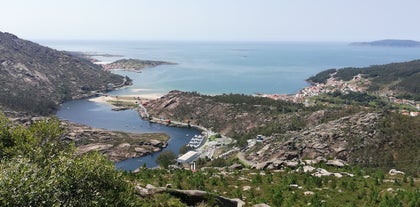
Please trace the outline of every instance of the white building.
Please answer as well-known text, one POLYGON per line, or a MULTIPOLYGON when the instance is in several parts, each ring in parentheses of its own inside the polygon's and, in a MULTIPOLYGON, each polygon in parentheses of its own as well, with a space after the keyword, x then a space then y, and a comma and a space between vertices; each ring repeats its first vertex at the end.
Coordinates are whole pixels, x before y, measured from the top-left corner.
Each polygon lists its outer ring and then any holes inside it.
POLYGON ((191 170, 195 171, 195 160, 199 158, 200 154, 199 152, 193 151, 188 151, 188 152, 179 157, 178 157, 176 161, 184 166, 184 165, 189 164, 191 169, 191 170))

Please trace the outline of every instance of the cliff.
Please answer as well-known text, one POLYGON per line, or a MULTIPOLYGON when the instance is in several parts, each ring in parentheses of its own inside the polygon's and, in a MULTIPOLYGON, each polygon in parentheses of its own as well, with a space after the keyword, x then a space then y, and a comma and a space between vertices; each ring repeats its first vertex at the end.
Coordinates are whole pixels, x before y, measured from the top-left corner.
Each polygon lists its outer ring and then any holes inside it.
POLYGON ((11 110, 22 111, 45 115, 54 113, 60 103, 66 100, 81 98, 95 94, 96 91, 103 91, 112 89, 125 83, 125 78, 105 71, 99 66, 94 64, 87 60, 67 53, 42 46, 33 42, 21 39, 12 34, 0 32, 0 108, 11 110))

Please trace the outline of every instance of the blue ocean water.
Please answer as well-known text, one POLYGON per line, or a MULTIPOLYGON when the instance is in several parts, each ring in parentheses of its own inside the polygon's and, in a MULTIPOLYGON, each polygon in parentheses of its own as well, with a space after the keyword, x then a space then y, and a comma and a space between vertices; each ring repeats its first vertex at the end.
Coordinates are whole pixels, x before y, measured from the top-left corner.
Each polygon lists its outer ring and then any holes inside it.
POLYGON ((326 69, 348 67, 359 67, 396 62, 407 61, 420 58, 420 48, 367 47, 351 46, 346 43, 281 42, 156 42, 122 41, 38 41, 42 44, 61 50, 103 53, 124 56, 122 57, 96 57, 103 61, 112 61, 123 58, 131 58, 168 61, 178 63, 178 65, 161 66, 154 68, 149 68, 140 73, 121 71, 115 71, 115 73, 128 76, 134 80, 134 85, 129 88, 117 91, 116 94, 138 94, 153 93, 164 94, 171 90, 194 91, 206 94, 239 93, 249 94, 258 93, 293 93, 308 85, 305 81, 308 77, 326 69))

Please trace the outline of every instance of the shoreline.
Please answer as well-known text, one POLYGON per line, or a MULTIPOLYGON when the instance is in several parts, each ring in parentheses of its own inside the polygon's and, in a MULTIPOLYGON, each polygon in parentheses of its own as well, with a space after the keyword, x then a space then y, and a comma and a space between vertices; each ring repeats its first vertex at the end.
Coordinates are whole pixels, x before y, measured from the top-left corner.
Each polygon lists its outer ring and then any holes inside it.
MULTIPOLYGON (((105 95, 89 99, 89 101, 105 104, 108 104, 116 107, 112 110, 119 109, 123 110, 128 109, 136 109, 137 112, 141 119, 145 120, 151 123, 161 124, 169 127, 186 128, 192 128, 200 131, 205 138, 202 144, 197 148, 193 150, 203 155, 210 154, 209 149, 210 136, 217 134, 209 129, 202 126, 173 120, 157 118, 158 117, 149 116, 145 107, 148 101, 160 98, 162 95, 152 94, 144 94, 142 95, 121 95, 123 96, 105 95), (116 101, 133 103, 136 104, 131 107, 123 108, 121 106, 115 106, 116 101)), ((234 141, 231 138, 223 136, 224 140, 228 139, 230 144, 234 141)), ((142 155, 137 158, 143 157, 142 155)))
POLYGON ((111 104, 111 105, 113 104, 109 102, 114 102, 118 101, 125 102, 130 102, 134 103, 140 101, 147 101, 159 99, 159 98, 163 96, 160 94, 155 93, 151 94, 147 94, 129 95, 110 95, 106 94, 96 97, 92 97, 88 99, 89 101, 93 102, 111 104))

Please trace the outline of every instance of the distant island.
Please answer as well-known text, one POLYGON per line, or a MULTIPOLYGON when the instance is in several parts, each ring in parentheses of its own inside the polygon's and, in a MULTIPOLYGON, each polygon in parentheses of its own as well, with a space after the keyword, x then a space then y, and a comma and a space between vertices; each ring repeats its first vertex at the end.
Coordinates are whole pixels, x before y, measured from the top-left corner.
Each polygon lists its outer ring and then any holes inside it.
POLYGON ((349 44, 352 46, 364 46, 383 47, 420 47, 420 42, 412 40, 405 40, 389 39, 385 39, 387 40, 382 40, 367 42, 354 42, 349 44))
POLYGON ((161 65, 174 65, 178 63, 167 62, 165 61, 141 60, 135 59, 122 59, 111 63, 102 65, 105 70, 118 69, 128 70, 138 72, 143 69, 146 68, 151 67, 155 67, 161 65))

